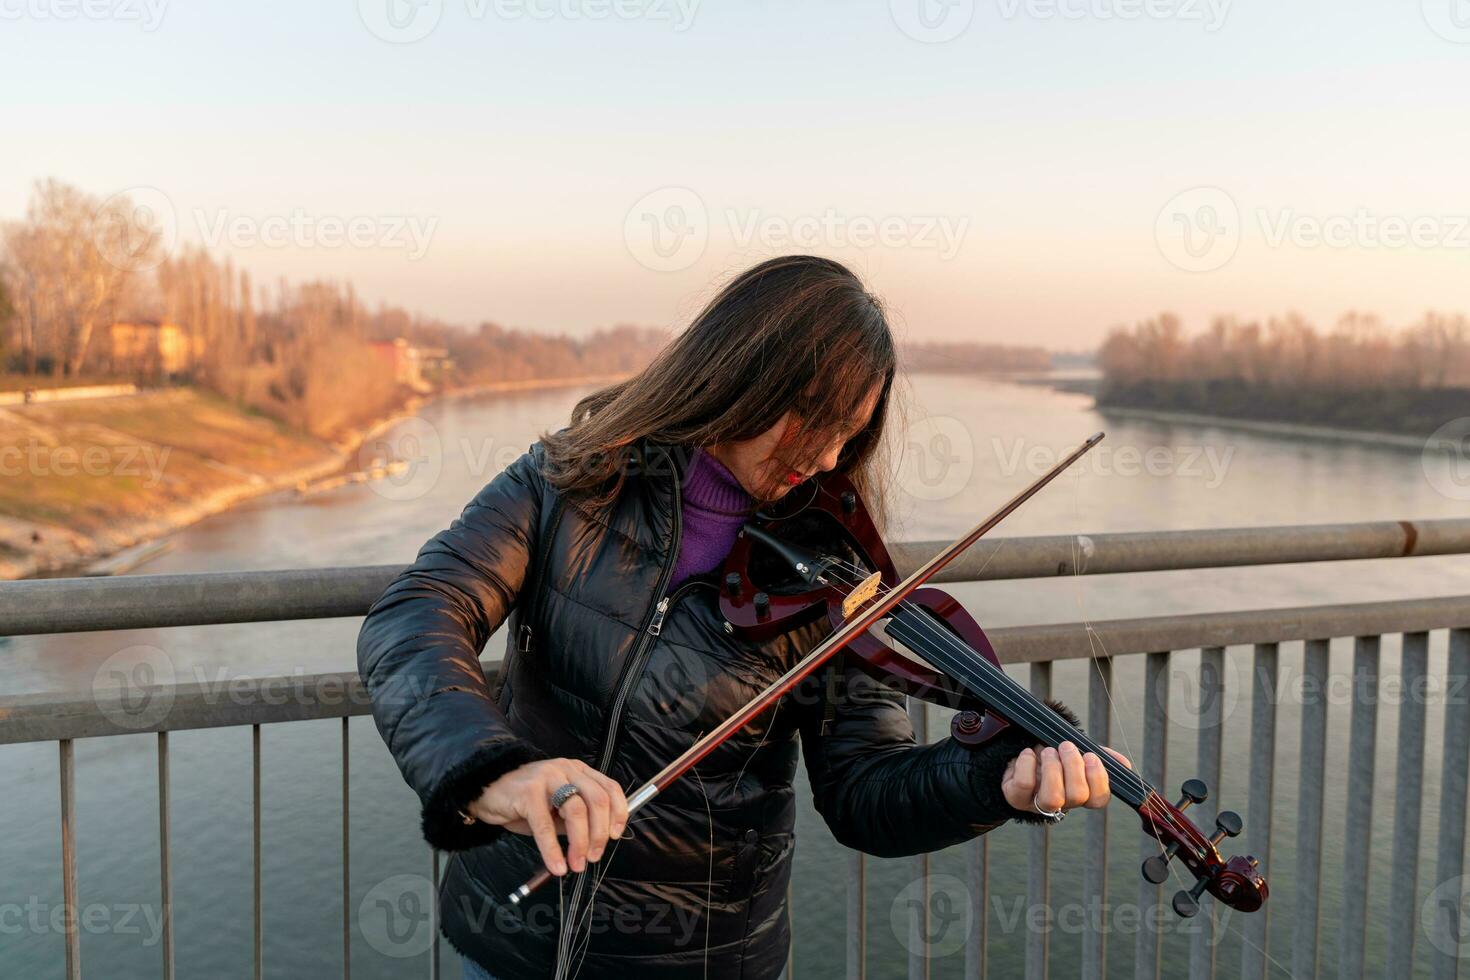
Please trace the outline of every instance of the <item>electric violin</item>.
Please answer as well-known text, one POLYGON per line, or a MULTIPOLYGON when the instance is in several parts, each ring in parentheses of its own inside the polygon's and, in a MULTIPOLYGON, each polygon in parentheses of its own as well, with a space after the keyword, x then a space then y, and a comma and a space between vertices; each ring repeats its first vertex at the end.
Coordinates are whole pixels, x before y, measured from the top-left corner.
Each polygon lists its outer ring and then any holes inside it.
MULTIPOLYGON (((1066 740, 1097 755, 1107 771, 1113 795, 1138 812, 1145 833, 1159 842, 1160 852, 1143 862, 1143 877, 1158 885, 1168 879, 1171 860, 1177 858, 1195 880, 1172 898, 1177 915, 1194 916, 1206 891, 1234 910, 1259 910, 1269 891, 1255 857, 1220 855, 1218 844, 1241 833, 1242 821, 1236 813, 1222 810, 1209 837, 1185 816, 1184 810, 1207 799, 1208 788, 1198 778, 1185 781, 1180 801, 1171 804, 1149 783, 1003 671, 991 643, 975 619, 949 593, 923 584, 1101 441, 1097 433, 966 534, 901 581, 865 504, 847 479, 837 472, 821 473, 800 484, 745 525, 723 566, 720 606, 728 631, 759 643, 826 616, 832 633, 778 679, 627 797, 630 816, 782 696, 845 649, 864 672, 909 695, 957 710, 950 727, 956 741, 977 747, 1013 725, 1052 748, 1066 740)), ((545 868, 509 896, 515 905, 553 876, 545 868)))

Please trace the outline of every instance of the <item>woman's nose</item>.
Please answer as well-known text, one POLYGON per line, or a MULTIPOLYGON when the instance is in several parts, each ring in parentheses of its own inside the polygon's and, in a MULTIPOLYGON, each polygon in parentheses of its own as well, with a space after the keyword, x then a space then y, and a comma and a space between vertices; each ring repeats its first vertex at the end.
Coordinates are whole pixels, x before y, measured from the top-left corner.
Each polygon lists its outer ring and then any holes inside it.
POLYGON ((818 461, 818 469, 822 471, 830 471, 836 467, 844 441, 840 439, 829 445, 818 461))

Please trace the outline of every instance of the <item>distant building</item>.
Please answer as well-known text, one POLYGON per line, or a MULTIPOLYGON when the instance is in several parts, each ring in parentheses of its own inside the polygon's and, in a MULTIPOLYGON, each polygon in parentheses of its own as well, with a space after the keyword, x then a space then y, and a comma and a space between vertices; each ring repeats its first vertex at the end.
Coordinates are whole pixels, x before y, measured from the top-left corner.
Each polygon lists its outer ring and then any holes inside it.
POLYGON ((117 374, 136 375, 177 375, 187 372, 192 366, 196 355, 201 352, 186 331, 177 324, 155 320, 139 320, 113 323, 110 328, 110 355, 112 371, 117 374))
POLYGON ((370 346, 391 367, 395 382, 422 393, 431 391, 442 382, 444 375, 452 363, 445 348, 416 347, 405 338, 400 337, 390 341, 374 341, 370 346))

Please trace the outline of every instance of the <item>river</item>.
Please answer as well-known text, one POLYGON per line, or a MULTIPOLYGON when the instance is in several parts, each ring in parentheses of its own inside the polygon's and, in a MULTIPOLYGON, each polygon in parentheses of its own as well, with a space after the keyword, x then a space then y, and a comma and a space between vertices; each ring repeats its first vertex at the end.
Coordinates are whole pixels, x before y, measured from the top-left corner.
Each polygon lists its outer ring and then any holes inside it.
MULTIPOLYGON (((892 538, 952 538, 1095 429, 1109 433, 1102 448, 1006 522, 997 536, 1466 516, 1470 491, 1446 459, 1409 450, 1100 416, 1086 396, 1039 387, 946 376, 914 378, 896 425, 918 449, 897 472, 892 538)), ((419 461, 400 477, 305 498, 283 495, 255 501, 177 533, 173 549, 138 571, 160 573, 404 562, 543 429, 560 425, 582 388, 433 403, 381 436, 393 454, 419 461)), ((1005 625, 1466 593, 1470 586, 1470 560, 1447 557, 980 584, 955 589, 985 625, 1005 625)), ((286 978, 339 975, 341 968, 340 721, 269 726, 263 731, 265 976, 286 978)), ((179 977, 249 977, 251 967, 250 732, 225 728, 171 735, 176 963, 179 977)), ((129 980, 158 976, 158 846, 154 735, 77 742, 77 842, 85 973, 129 980)), ((208 680, 353 668, 356 620, 337 620, 0 639, 0 666, 8 693, 91 688, 97 678, 139 662, 165 663, 176 678, 208 680)), ((381 899, 411 924, 430 858, 417 830, 417 807, 367 717, 351 721, 352 972, 355 977, 426 975, 427 923, 399 935, 383 919, 381 899)), ((0 976, 63 977, 56 745, 0 746, 0 825, 0 976)), ((801 813, 793 913, 798 976, 841 977, 846 862, 809 805, 801 813)), ((1269 952, 1277 963, 1290 963, 1299 715, 1289 698, 1279 709, 1269 952)), ((1026 831, 1004 827, 991 837, 990 963, 994 975, 1017 975, 1025 948, 1026 831)), ((914 861, 869 859, 869 976, 903 975, 907 932, 902 926, 914 861)), ((1335 970, 1348 711, 1335 704, 1330 721, 1321 971, 1335 970)), ((1378 795, 1368 968, 1381 973, 1397 711, 1391 702, 1379 714, 1378 795)), ((1141 840, 1131 814, 1112 808, 1109 899, 1117 908, 1136 901, 1141 840)), ((1053 904, 1077 905, 1085 823, 1091 814, 1067 820, 1053 832, 1053 904)), ((1430 703, 1419 899, 1432 889, 1442 704, 1430 703)), ((1115 669, 1116 746, 1136 756, 1141 746, 1141 662, 1122 657, 1115 669)), ((1225 807, 1246 811, 1244 757, 1251 713, 1244 697, 1226 721, 1226 785, 1212 788, 1225 807)), ((1169 786, 1192 774, 1196 734, 1178 711, 1170 723, 1169 786)), ((1064 915, 1050 937, 1056 976, 1077 974, 1082 937, 1064 915)), ((1087 663, 1058 665, 1054 693, 1080 710, 1086 707, 1087 663)), ((1132 970, 1133 934, 1120 916, 1109 938, 1109 967, 1119 975, 1132 970)), ((1183 976, 1188 927, 1171 920, 1165 942, 1169 976, 1183 976)), ((1240 916, 1227 918, 1217 960, 1227 974, 1238 960, 1240 916)), ((964 879, 964 846, 934 855, 933 871, 964 879)), ((1249 650, 1230 650, 1230 683, 1249 684, 1249 650)), ((935 957, 934 977, 961 977, 963 952, 935 957)), ((1301 677, 1300 643, 1282 649, 1282 678, 1301 677)), ((1398 639, 1384 639, 1384 675, 1397 673, 1398 639)), ((1333 645, 1333 675, 1348 671, 1349 642, 1333 645)), ((1435 634, 1430 672, 1444 672, 1444 637, 1435 634)), ((1191 673, 1197 653, 1174 657, 1179 684, 1191 673)), ((953 947, 952 932, 937 935, 936 954, 953 947)), ((445 947, 446 976, 457 976, 454 954, 445 947)))

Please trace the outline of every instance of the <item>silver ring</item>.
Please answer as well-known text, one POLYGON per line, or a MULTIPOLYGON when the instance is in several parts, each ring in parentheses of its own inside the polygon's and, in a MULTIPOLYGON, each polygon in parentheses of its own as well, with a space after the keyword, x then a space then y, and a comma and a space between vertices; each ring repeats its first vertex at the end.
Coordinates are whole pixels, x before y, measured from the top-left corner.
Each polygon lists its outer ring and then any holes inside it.
POLYGON ((1040 808, 1036 797, 1039 795, 1039 791, 1033 794, 1033 801, 1032 806, 1033 810, 1053 823, 1059 822, 1065 815, 1065 809, 1060 809, 1053 811, 1048 811, 1040 808))
POLYGON ((551 796, 550 801, 553 808, 558 809, 568 801, 571 797, 579 794, 579 789, 573 784, 569 782, 562 785, 555 790, 551 796))

